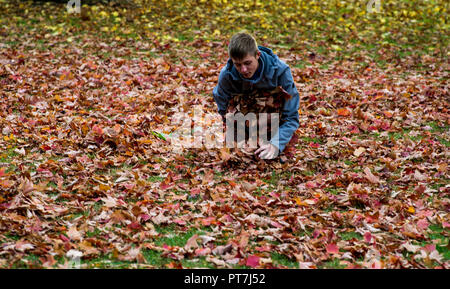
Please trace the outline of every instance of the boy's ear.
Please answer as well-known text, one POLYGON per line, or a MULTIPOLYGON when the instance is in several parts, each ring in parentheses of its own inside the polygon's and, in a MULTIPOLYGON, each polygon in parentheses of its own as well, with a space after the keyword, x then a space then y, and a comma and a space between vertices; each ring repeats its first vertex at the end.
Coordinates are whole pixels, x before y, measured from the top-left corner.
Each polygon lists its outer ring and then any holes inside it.
POLYGON ((261 54, 261 53, 258 49, 256 56, 257 61, 258 60, 261 54))

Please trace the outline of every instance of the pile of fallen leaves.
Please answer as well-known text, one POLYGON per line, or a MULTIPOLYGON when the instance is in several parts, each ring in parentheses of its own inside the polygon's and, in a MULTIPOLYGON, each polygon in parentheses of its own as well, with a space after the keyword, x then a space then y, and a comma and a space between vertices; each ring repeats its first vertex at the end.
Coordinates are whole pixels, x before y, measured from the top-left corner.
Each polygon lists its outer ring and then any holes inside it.
MULTIPOLYGON (((186 1, 162 1, 159 6, 151 1, 130 13, 114 6, 84 6, 82 15, 69 15, 62 4, 4 1, 0 2, 1 15, 11 15, 0 21, 0 267, 71 267, 78 257, 82 267, 148 267, 191 268, 196 267, 241 268, 449 268, 449 121, 448 102, 449 96, 447 38, 436 38, 439 30, 449 26, 438 17, 429 34, 432 46, 422 43, 401 52, 402 38, 430 24, 419 19, 447 12, 442 4, 419 12, 400 7, 374 19, 394 19, 395 11, 407 11, 405 18, 419 21, 415 31, 408 25, 391 34, 373 29, 377 24, 348 15, 342 19, 368 28, 347 45, 348 52, 371 39, 371 35, 385 35, 378 52, 359 50, 353 54, 343 55, 342 40, 332 38, 340 31, 328 31, 327 38, 306 45, 301 32, 309 26, 284 28, 274 17, 260 17, 258 13, 274 13, 273 1, 197 1, 198 6, 186 1), (201 106, 206 114, 218 111, 211 94, 220 70, 227 59, 226 47, 236 16, 249 12, 256 19, 268 19, 272 28, 260 23, 255 33, 290 65, 300 96, 300 136, 294 157, 287 163, 259 160, 244 150, 193 148, 175 151, 167 136, 175 128, 172 117, 177 112, 192 113, 192 107, 201 106), (198 13, 197 22, 183 35, 167 21, 184 21, 189 13, 198 13), (295 31, 273 44, 268 31, 295 31), (238 4, 243 2, 242 11, 226 12, 228 8, 238 4), (200 30, 207 19, 212 27, 200 30), (321 52, 318 46, 330 47, 328 52, 321 52), (220 23, 230 25, 222 29, 220 23), (251 9, 244 5, 257 5, 251 9)), ((295 12, 323 19, 314 25, 329 24, 341 19, 318 17, 328 11, 341 11, 340 6, 321 9, 303 6, 295 12)), ((293 6, 286 5, 285 13, 294 13, 293 6)))

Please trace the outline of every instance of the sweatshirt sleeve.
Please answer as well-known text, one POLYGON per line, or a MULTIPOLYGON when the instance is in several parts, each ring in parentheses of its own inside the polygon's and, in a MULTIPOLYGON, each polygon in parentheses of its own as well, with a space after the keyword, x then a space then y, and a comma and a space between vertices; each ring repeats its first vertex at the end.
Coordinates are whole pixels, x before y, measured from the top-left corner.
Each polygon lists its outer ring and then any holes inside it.
POLYGON ((298 112, 299 106, 299 94, 297 90, 289 67, 288 66, 278 78, 278 84, 284 88, 292 97, 284 103, 281 116, 281 120, 285 122, 280 125, 279 129, 272 138, 270 142, 271 143, 279 148, 280 153, 284 150, 286 146, 299 126, 299 116, 298 112))
POLYGON ((218 109, 218 113, 222 115, 223 116, 225 115, 227 110, 228 104, 233 92, 233 87, 231 82, 228 76, 226 75, 225 68, 220 71, 218 83, 214 88, 213 91, 213 97, 217 105, 218 109))

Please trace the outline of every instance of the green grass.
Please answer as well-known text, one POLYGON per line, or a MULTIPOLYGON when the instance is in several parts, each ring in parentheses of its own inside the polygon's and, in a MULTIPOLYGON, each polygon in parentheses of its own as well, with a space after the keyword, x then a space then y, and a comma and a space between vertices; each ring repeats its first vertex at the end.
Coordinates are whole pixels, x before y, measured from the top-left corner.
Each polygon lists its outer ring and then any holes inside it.
POLYGON ((343 189, 339 188, 334 188, 328 187, 324 189, 326 191, 334 195, 338 195, 339 193, 343 191, 343 189))
POLYGON ((289 268, 298 268, 298 262, 295 260, 289 259, 287 256, 274 252, 272 253, 271 254, 271 258, 273 262, 274 265, 280 265, 285 266, 289 268))
POLYGON ((147 263, 158 268, 165 268, 166 265, 173 261, 172 259, 163 257, 161 255, 162 252, 155 251, 157 250, 144 249, 143 251, 142 249, 142 254, 144 257, 147 263))
POLYGON ((0 155, 0 162, 8 163, 12 161, 15 157, 19 156, 19 154, 14 151, 16 148, 17 147, 13 147, 6 150, 6 151, 1 154, 0 155))
POLYGON ((363 236, 360 234, 356 232, 343 232, 338 235, 344 240, 348 241, 353 239, 362 240, 363 236))
POLYGON ((166 178, 159 176, 150 176, 147 180, 147 181, 152 182, 161 182, 166 178))
POLYGON ((164 237, 155 240, 155 244, 159 246, 165 245, 172 246, 176 246, 183 247, 189 239, 195 234, 200 235, 206 234, 204 232, 198 229, 191 229, 186 232, 180 232, 176 230, 176 226, 172 224, 173 225, 167 226, 156 226, 154 229, 164 237))
POLYGON ((315 137, 316 138, 306 137, 302 137, 303 142, 309 143, 313 142, 314 143, 320 144, 324 144, 325 141, 323 139, 315 137))
POLYGON ((323 269, 344 269, 348 266, 340 264, 340 260, 336 258, 334 258, 331 260, 326 262, 321 265, 318 266, 318 268, 323 269))

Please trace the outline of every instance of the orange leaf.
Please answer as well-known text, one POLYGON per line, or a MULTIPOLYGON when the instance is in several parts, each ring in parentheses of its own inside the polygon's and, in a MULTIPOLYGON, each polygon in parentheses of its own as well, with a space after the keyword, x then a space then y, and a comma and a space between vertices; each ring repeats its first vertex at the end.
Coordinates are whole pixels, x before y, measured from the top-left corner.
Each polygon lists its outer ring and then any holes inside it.
POLYGON ((393 113, 389 111, 383 111, 384 116, 387 118, 391 118, 393 115, 393 113))
POLYGON ((338 115, 343 116, 349 116, 351 114, 350 110, 349 110, 346 108, 341 108, 337 110, 338 115))

